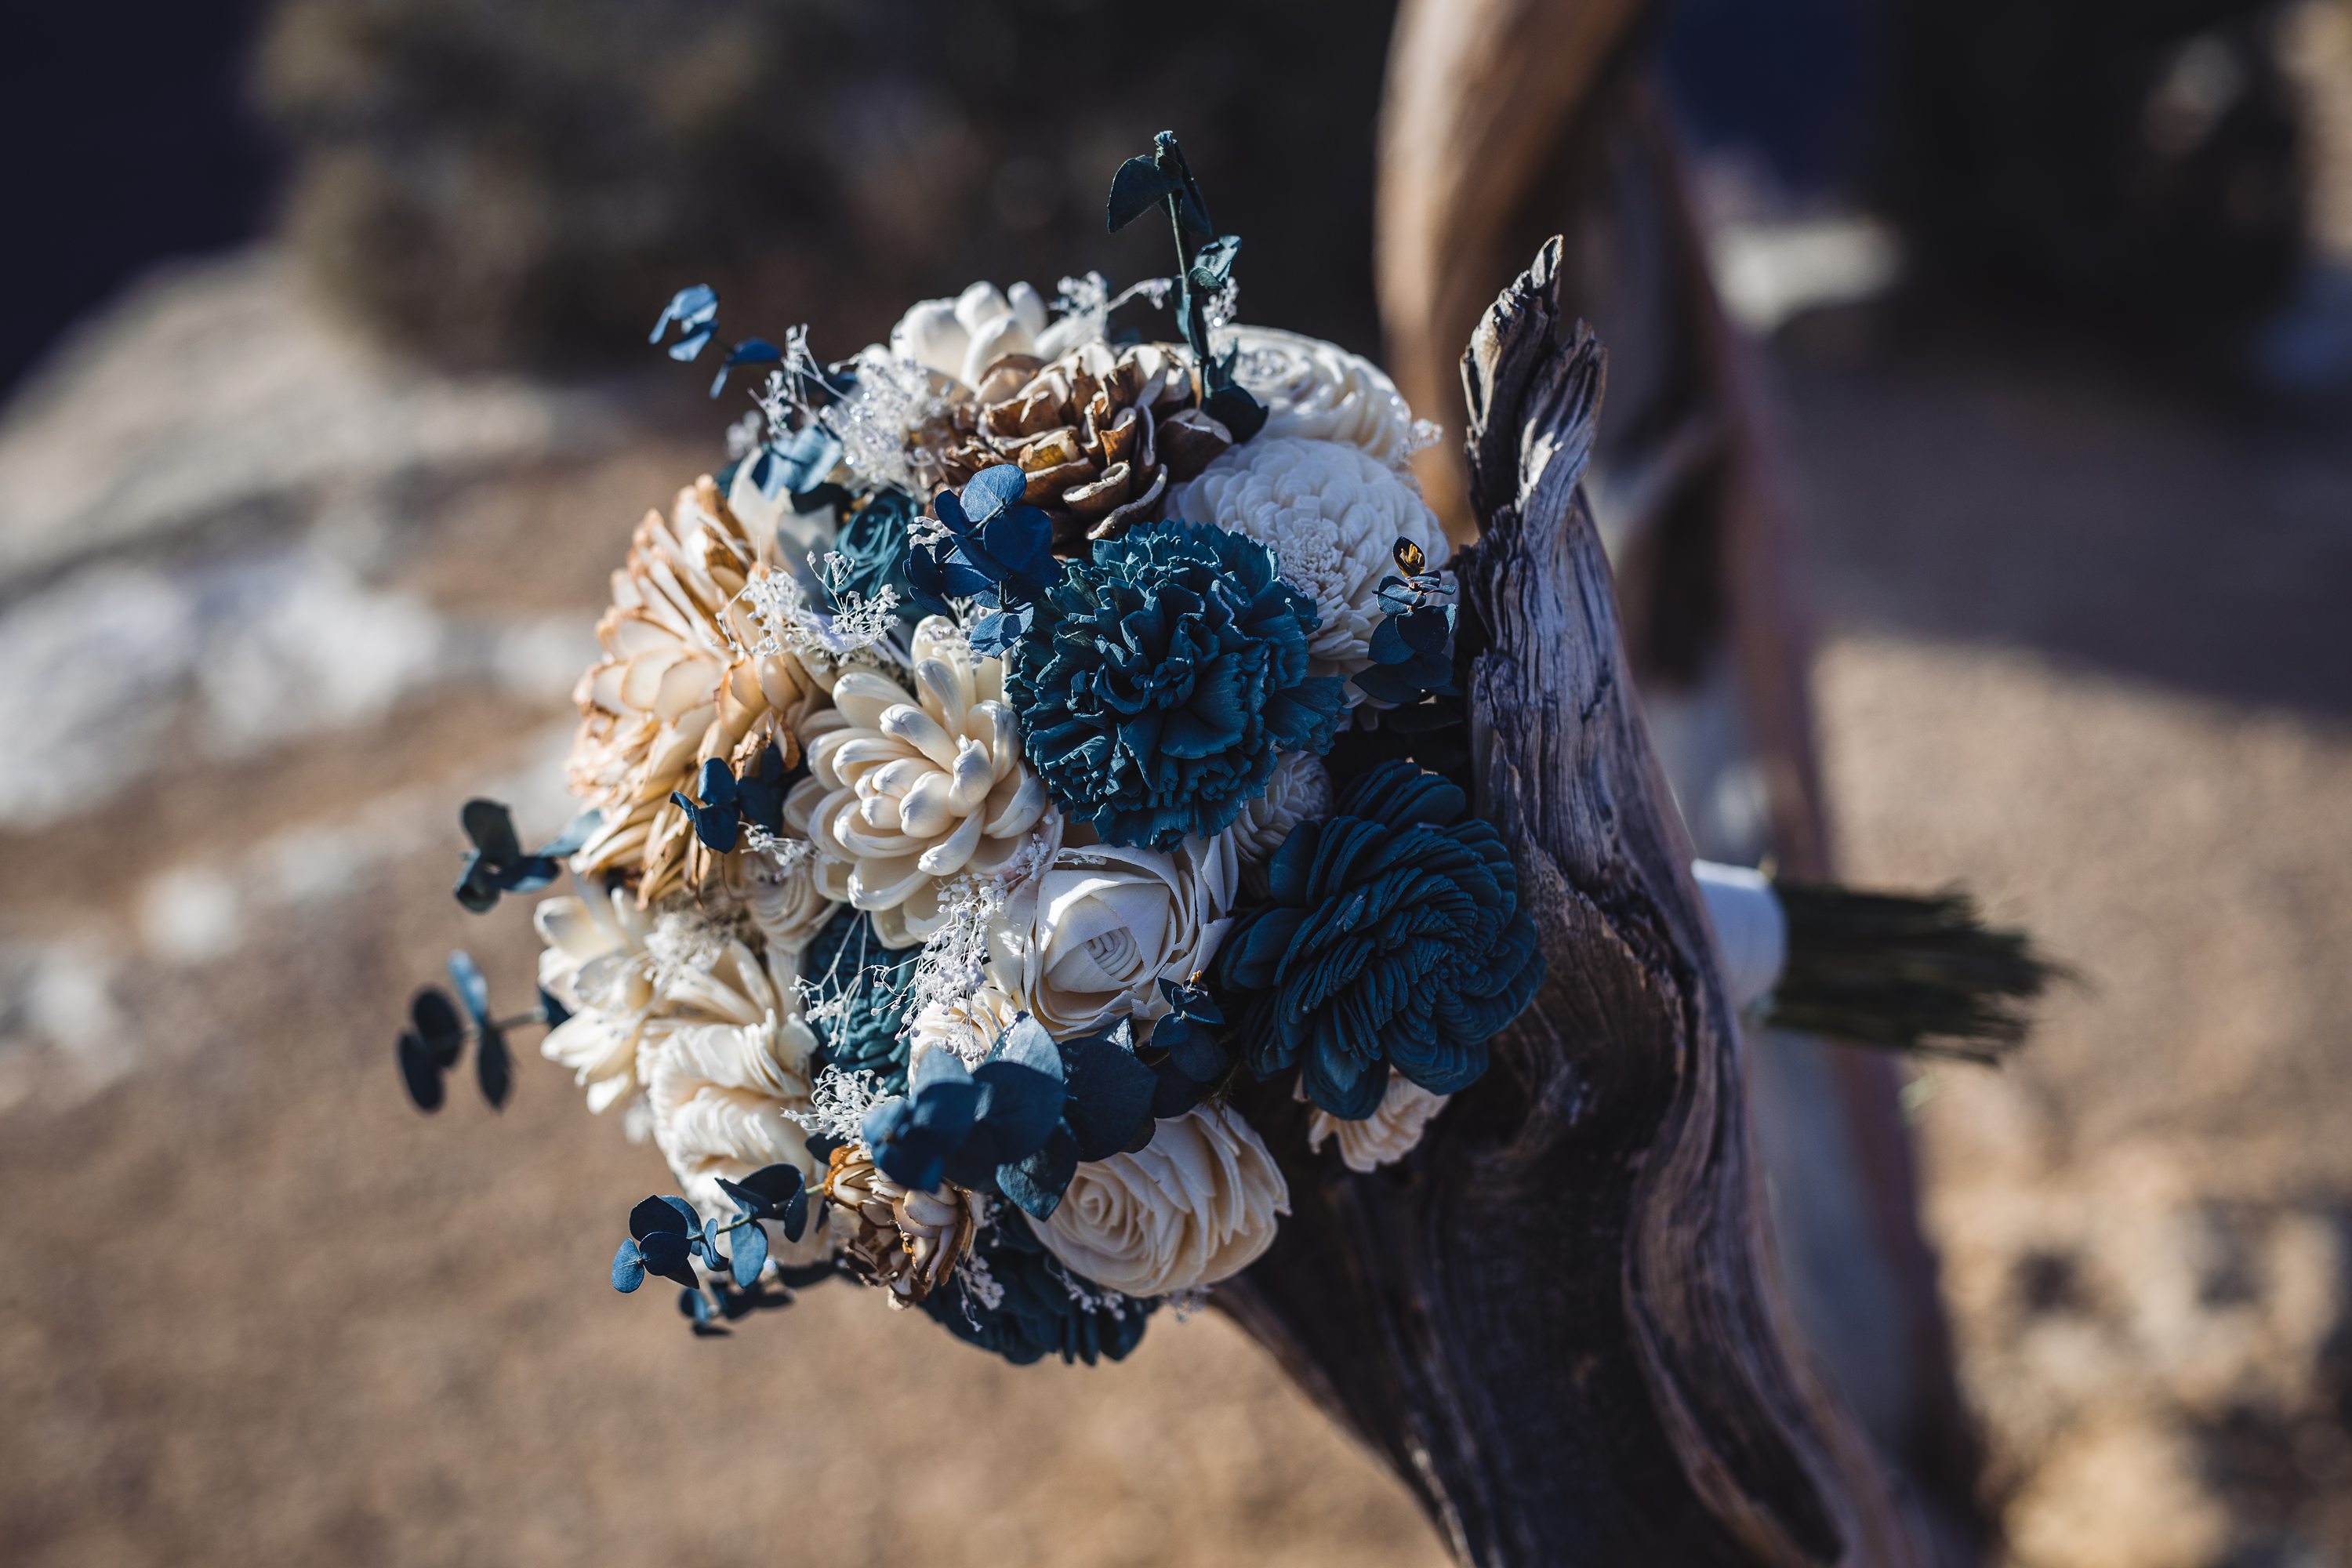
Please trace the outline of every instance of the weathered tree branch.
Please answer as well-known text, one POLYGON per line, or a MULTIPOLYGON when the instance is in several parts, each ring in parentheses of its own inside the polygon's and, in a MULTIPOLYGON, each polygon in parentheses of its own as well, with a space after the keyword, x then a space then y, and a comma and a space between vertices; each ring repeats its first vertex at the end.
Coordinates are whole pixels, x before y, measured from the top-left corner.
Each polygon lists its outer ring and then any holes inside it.
MULTIPOLYGON (((1454 357, 1488 300, 1546 234, 1567 235, 1559 281, 1565 312, 1592 322, 1611 345, 1611 408, 1586 483, 1612 563, 1631 680, 1699 853, 1821 879, 1833 876, 1807 694, 1810 641, 1791 573, 1781 445, 1753 351, 1722 319, 1674 130, 1648 79, 1653 5, 1640 0, 1402 0, 1382 116, 1377 254, 1390 363, 1413 406, 1452 426, 1462 418, 1454 357)), ((1831 1377, 1933 1516, 1945 1563, 1977 1562, 1990 1527, 1977 1495, 1979 1459, 1972 1424, 1959 1398, 1932 1254, 1918 1226, 1913 1161, 1889 1059, 1798 1037, 1760 1037, 1747 1083, 1795 1310, 1831 1377)), ((1440 445, 1418 458, 1425 491, 1461 540, 1475 533, 1460 451, 1440 445)))
POLYGON ((1688 867, 1689 848, 1650 749, 1624 666, 1607 562, 1579 489, 1598 419, 1603 360, 1592 337, 1560 313, 1557 239, 1486 313, 1465 364, 1470 399, 1470 494, 1485 532, 1462 571, 1467 616, 1485 638, 1472 668, 1471 708, 1481 807, 1515 847, 1521 899, 1537 918, 1550 968, 1536 1004, 1496 1045, 1493 1070, 1454 1102, 1402 1164, 1365 1178, 1305 1154, 1297 1109, 1264 1092, 1248 1108, 1286 1159, 1296 1209, 1274 1250, 1219 1299, 1328 1410, 1389 1458, 1468 1564, 1914 1563, 1922 1556, 1871 1451, 1805 1366, 1772 1280, 1740 1087, 1740 1042, 1688 867))

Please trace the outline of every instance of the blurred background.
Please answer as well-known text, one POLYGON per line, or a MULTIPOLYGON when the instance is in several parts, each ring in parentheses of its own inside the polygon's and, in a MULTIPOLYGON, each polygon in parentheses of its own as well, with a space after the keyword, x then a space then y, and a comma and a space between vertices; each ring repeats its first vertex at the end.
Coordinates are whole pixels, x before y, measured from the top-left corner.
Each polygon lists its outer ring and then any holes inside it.
MULTIPOLYGON (((1433 415, 1460 338, 1410 262, 1459 226, 1429 218, 1408 81, 1433 45, 1375 0, 853 4, 851 0, 130 0, 16 18, 0 79, 0 1562, 16 1564, 767 1563, 1438 1564, 1444 1553, 1407 1497, 1217 1315, 1160 1322, 1122 1366, 1013 1371, 835 1287, 712 1342, 601 1283, 617 1216, 666 1173, 532 1062, 503 1117, 462 1098, 427 1121, 398 1092, 390 1045, 405 996, 461 942, 519 995, 536 944, 520 917, 471 923, 448 898, 465 795, 512 801, 528 834, 560 822, 570 690, 630 527, 722 455, 720 430, 746 406, 643 344, 657 304, 682 283, 716 284, 732 333, 809 324, 821 357, 846 355, 920 296, 1097 268, 1124 281, 1164 263, 1098 220, 1110 170, 1172 125, 1243 254, 1243 314, 1387 354, 1433 415)), ((2004 1069, 1844 1068, 1835 1048, 1758 1041, 1759 1116, 1798 1309, 1853 1399, 1998 1560, 2029 1568, 2306 1568, 2352 1559, 2352 2, 2334 0, 1613 0, 1625 19, 1585 74, 1504 29, 1549 107, 1480 301, 1551 231, 1664 209, 1697 271, 1665 314, 1598 283, 1584 308, 1617 357, 1602 488, 1654 726, 1702 849, 1780 856, 1896 888, 1963 882, 2083 973, 2004 1069), (1841 1258, 1892 1246, 1929 1285, 1910 1413, 1880 1410, 1849 1346, 1888 1337, 1874 1299, 1839 1290, 1841 1258), (1790 1097, 1883 1091, 1894 1152, 1843 1205, 1783 1156, 1790 1097), (1697 408, 1737 435, 1697 510, 1625 499, 1680 450, 1649 413, 1697 408), (1707 671, 1769 643, 1787 681, 1748 680, 1727 728, 1707 671), (1657 320, 1706 341, 1696 399, 1662 374, 1657 320)))

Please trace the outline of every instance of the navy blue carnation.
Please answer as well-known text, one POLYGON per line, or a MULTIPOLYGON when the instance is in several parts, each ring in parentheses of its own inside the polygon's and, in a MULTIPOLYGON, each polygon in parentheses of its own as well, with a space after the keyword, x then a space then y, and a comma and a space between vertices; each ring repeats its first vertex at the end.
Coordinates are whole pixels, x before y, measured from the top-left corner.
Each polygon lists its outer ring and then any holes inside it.
POLYGON ((1382 1100, 1391 1067, 1432 1093, 1451 1094, 1470 1086, 1487 1068, 1489 1039, 1526 1007, 1545 970, 1532 921, 1517 904, 1515 871, 1497 829, 1469 813, 1465 793, 1447 779, 1391 761, 1365 774, 1339 795, 1330 817, 1297 827, 1269 861, 1270 901, 1242 915, 1227 936, 1218 958, 1217 983, 1240 1006, 1235 1042, 1252 1070, 1262 1079, 1297 1064, 1308 1098, 1336 1118, 1370 1118, 1382 1100))
POLYGON ((950 1288, 931 1292, 919 1308, 959 1339, 1000 1355, 1013 1364, 1029 1364, 1051 1355, 1092 1365, 1101 1359, 1120 1361, 1135 1348, 1159 1300, 1129 1298, 1073 1275, 1044 1250, 1021 1215, 1009 1211, 976 1242, 975 1254, 1003 1293, 996 1305, 985 1305, 969 1291, 961 1270, 950 1288), (1089 1299, 1082 1303, 1068 1288, 1075 1281, 1089 1299))
POLYGON ((801 960, 801 972, 814 992, 809 1020, 823 1047, 819 1066, 835 1066, 847 1072, 873 1070, 884 1094, 904 1094, 908 1088, 908 1045, 901 1037, 909 1009, 919 948, 886 949, 866 915, 845 905, 812 939, 801 960))
POLYGON ((1012 646, 1008 686, 1024 724, 1028 757, 1061 810, 1111 843, 1171 849, 1188 835, 1213 835, 1231 823, 1245 803, 1263 793, 1279 751, 1327 752, 1345 705, 1341 680, 1308 675, 1307 642, 1318 621, 1311 602, 1278 579, 1275 554, 1256 541, 1207 525, 1163 521, 1094 544, 1091 561, 1068 563, 1063 581, 1045 593, 1031 627, 1012 646))

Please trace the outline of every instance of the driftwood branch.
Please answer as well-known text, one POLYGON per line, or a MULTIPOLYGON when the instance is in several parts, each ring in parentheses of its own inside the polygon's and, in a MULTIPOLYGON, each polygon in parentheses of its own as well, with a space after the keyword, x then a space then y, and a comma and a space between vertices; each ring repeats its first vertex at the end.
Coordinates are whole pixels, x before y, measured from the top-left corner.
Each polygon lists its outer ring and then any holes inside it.
POLYGON ((1481 807, 1516 847, 1520 897, 1538 921, 1549 969, 1538 1001, 1496 1044, 1493 1070, 1454 1102, 1402 1164, 1364 1178, 1303 1153, 1296 1110, 1269 1093, 1248 1109, 1287 1158, 1295 1212, 1273 1251, 1219 1299, 1324 1405, 1383 1455, 1415 1490, 1463 1562, 1479 1564, 1914 1563, 1922 1554, 1870 1450, 1805 1365, 1773 1282, 1741 1089, 1739 1038, 1688 868, 1689 849, 1649 746, 1625 667, 1607 563, 1579 487, 1598 419, 1603 362, 1594 340, 1560 312, 1557 239, 1487 312, 1464 365, 1471 408, 1469 491, 1484 535, 1462 570, 1467 616, 1485 640, 1472 665, 1471 707, 1481 807))
MULTIPOLYGON (((1390 365, 1413 406, 1452 426, 1463 418, 1455 358, 1487 302, 1545 235, 1566 234, 1559 284, 1564 313, 1591 322, 1611 345, 1610 412, 1586 479, 1612 559, 1629 679, 1650 721, 1672 741, 1663 759, 1700 854, 1748 864, 1769 854, 1785 874, 1833 878, 1808 696, 1810 639, 1792 577, 1789 496, 1770 398, 1752 350, 1722 319, 1674 130, 1649 80, 1650 0, 1401 0, 1382 118, 1376 253, 1390 365)), ((1933 1256, 1918 1225, 1910 1142, 1896 1103, 1896 1070, 1887 1058, 1782 1033, 1759 1037, 1747 1085, 1796 1312, 1831 1378, 1934 1518, 1942 1562, 1978 1562, 1990 1530, 1979 1496, 1979 1445, 1958 1393, 1933 1256)), ((1439 445, 1418 458, 1425 491, 1461 540, 1476 531, 1460 452, 1439 445)))

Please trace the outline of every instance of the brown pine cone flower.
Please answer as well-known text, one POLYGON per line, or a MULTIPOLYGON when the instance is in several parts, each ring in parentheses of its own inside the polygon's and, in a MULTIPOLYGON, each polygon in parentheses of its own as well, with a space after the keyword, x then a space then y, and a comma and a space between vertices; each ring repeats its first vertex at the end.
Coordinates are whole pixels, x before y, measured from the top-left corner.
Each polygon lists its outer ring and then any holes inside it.
POLYGON ((1190 365, 1166 344, 1138 344, 1118 351, 1097 342, 1076 349, 1048 363, 1019 353, 998 358, 983 374, 976 396, 956 409, 957 438, 940 457, 947 482, 959 488, 982 468, 1013 462, 1028 475, 1024 500, 1045 510, 1054 521, 1054 548, 1066 554, 1082 552, 1087 541, 1116 538, 1135 523, 1157 520, 1167 486, 1193 478, 1234 440, 1225 426, 1202 410, 1190 365))
POLYGON ((910 1190, 891 1180, 873 1164, 869 1152, 862 1146, 845 1146, 833 1150, 821 1192, 840 1209, 849 1229, 845 1249, 852 1268, 868 1284, 888 1289, 894 1309, 917 1305, 950 1276, 971 1249, 980 1216, 979 1195, 946 1184, 935 1194, 910 1190))

